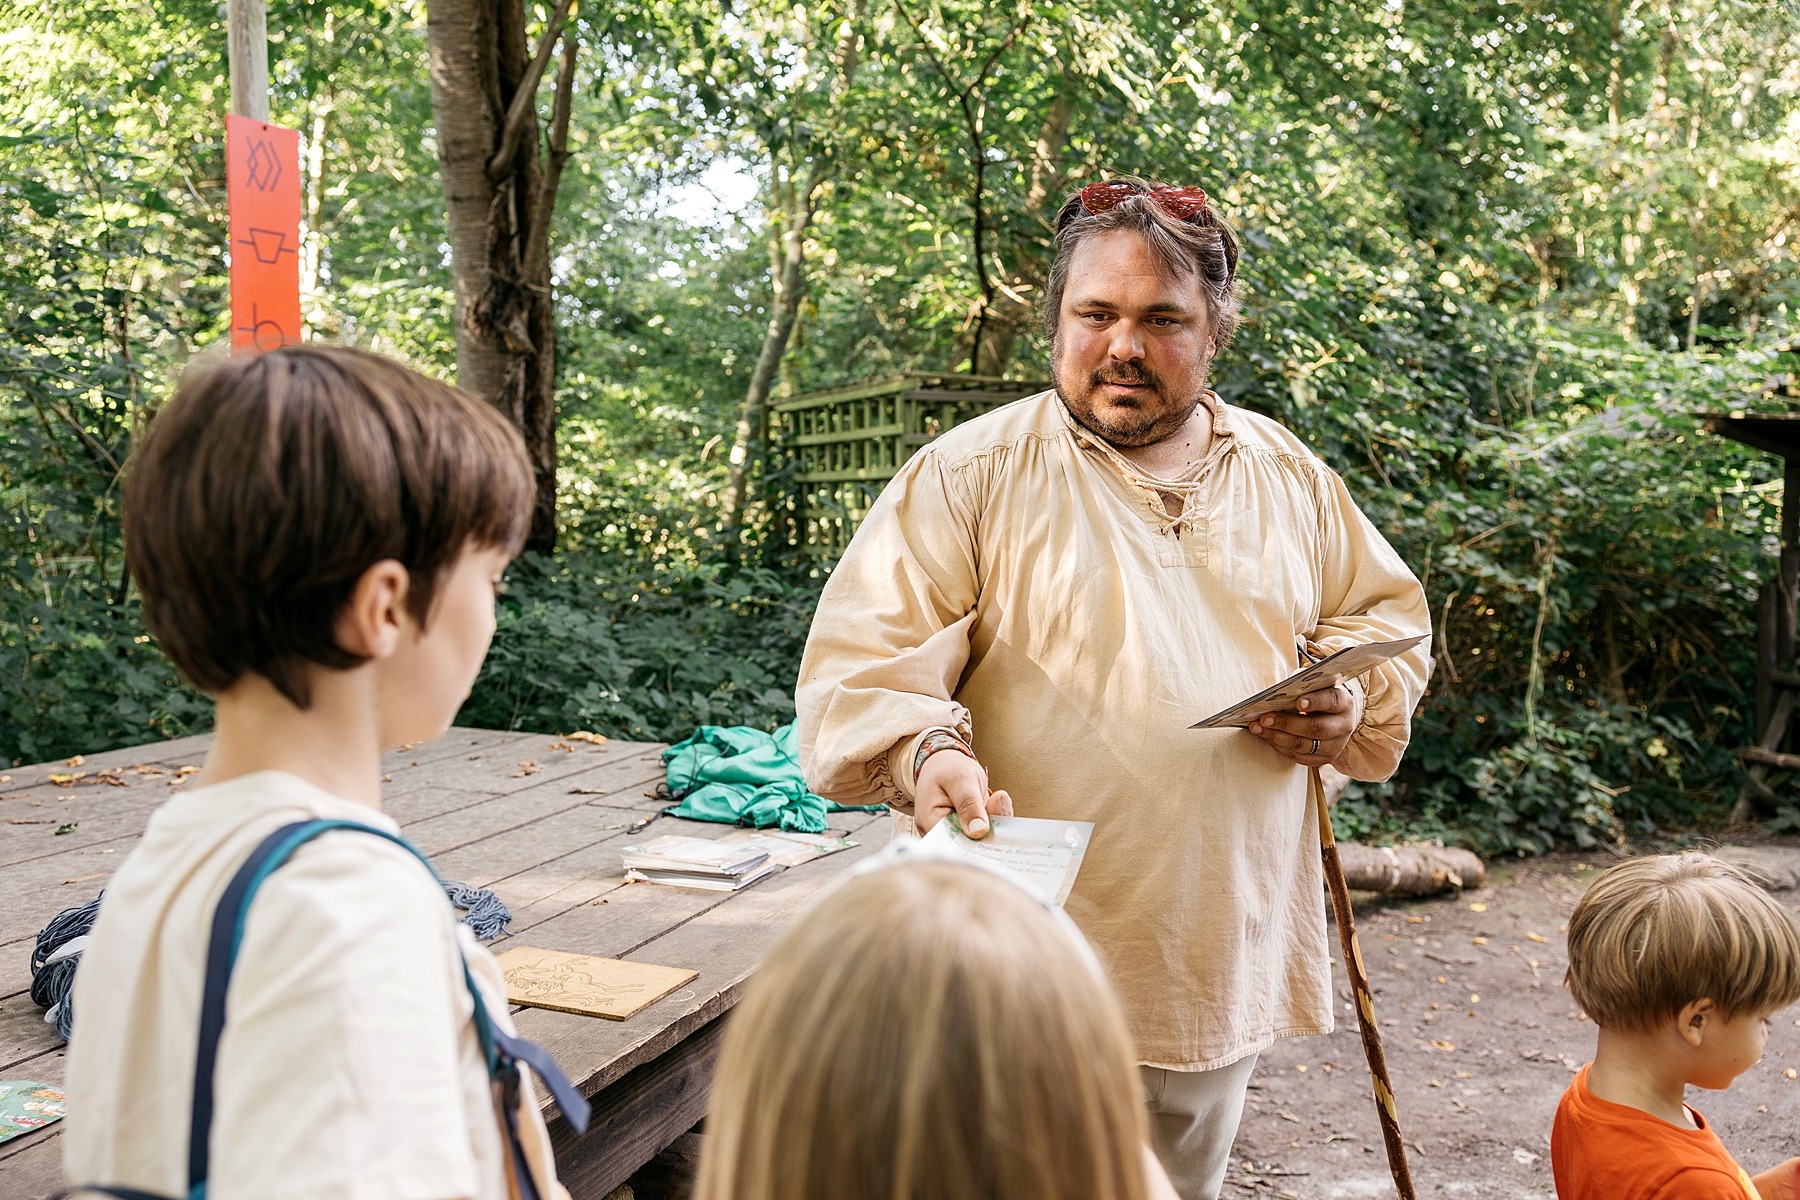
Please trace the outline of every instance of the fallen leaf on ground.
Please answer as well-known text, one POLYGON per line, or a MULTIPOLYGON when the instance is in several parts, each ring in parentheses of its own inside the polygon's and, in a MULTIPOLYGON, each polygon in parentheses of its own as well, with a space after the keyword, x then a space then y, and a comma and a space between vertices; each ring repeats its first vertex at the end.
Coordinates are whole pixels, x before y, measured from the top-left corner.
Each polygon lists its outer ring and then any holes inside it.
POLYGON ((565 736, 566 740, 585 742, 597 746, 606 744, 609 739, 590 731, 579 730, 565 736))
POLYGON ((1528 931, 1526 936, 1533 942, 1542 943, 1547 943, 1548 939, 1542 935, 1528 931))
POLYGON ((1444 1052, 1452 1052, 1456 1050, 1456 1044, 1452 1041, 1441 1039, 1435 1039, 1430 1043, 1434 1049, 1444 1052))
POLYGON ((1300 1123, 1300 1119, 1287 1110, 1278 1110, 1277 1115, 1281 1118, 1288 1121, 1296 1123, 1300 1123))

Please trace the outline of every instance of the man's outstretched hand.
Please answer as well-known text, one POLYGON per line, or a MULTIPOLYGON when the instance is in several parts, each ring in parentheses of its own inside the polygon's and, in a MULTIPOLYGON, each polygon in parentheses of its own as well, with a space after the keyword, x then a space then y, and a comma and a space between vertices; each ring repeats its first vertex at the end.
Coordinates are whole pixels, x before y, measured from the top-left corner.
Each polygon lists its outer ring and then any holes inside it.
POLYGON ((915 786, 914 823, 920 833, 924 833, 953 811, 958 814, 964 832, 973 839, 985 838, 990 830, 990 816, 1013 816, 1012 802, 1006 791, 988 792, 986 771, 975 759, 957 750, 942 750, 929 756, 919 771, 915 786))
POLYGON ((1254 718, 1248 729, 1282 756, 1302 765, 1312 767, 1332 764, 1347 747, 1362 717, 1362 696, 1341 682, 1330 688, 1310 693, 1297 700, 1295 710, 1263 714, 1254 718))

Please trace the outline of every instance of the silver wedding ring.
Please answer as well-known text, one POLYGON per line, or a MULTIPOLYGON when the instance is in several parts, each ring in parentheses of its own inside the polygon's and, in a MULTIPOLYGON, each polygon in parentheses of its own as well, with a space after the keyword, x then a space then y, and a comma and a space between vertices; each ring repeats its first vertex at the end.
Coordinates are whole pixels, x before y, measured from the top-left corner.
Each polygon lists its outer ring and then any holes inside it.
POLYGON ((1320 740, 1315 738, 1312 745, 1311 754, 1316 756, 1319 752, 1320 746, 1320 740))

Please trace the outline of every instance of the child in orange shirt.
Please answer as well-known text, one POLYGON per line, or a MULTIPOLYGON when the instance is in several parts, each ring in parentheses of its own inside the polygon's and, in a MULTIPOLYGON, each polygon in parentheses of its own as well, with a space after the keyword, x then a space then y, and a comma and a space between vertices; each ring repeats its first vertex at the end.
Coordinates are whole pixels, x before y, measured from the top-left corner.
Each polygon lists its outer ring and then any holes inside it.
POLYGON ((1800 1200, 1800 1157, 1753 1178, 1737 1165, 1707 1122, 1683 1101, 1687 1085, 1722 1090, 1761 1059, 1771 1015, 1800 998, 1800 931, 1784 908, 1731 867, 1703 853, 1639 858, 1612 868, 1594 880, 1569 923, 1567 987, 1599 1029, 1595 1058, 1578 1073, 1558 1107, 1551 1140, 1553 1172, 1559 1200, 1800 1200))

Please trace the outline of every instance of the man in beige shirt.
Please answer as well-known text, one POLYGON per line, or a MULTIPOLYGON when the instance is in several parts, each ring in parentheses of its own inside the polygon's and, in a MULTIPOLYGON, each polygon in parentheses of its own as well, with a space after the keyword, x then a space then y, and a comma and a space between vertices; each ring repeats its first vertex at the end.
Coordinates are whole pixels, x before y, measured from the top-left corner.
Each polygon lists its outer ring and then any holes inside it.
POLYGON ((1303 768, 1332 764, 1357 779, 1385 780, 1398 766, 1429 668, 1425 646, 1243 729, 1193 730, 1192 723, 1292 673, 1299 657, 1430 630, 1422 587, 1351 500, 1340 478, 1278 423, 1224 403, 1205 387, 1211 362, 1237 322, 1235 239, 1197 188, 1155 189, 1124 181, 1089 185, 1064 204, 1046 300, 1056 388, 953 429, 913 457, 883 492, 823 591, 796 689, 802 758, 811 787, 838 802, 887 802, 921 832, 954 810, 975 837, 986 833, 989 813, 1094 821, 1096 830, 1067 909, 1093 942, 1123 1000, 1143 1067, 1158 1150, 1183 1197, 1217 1197, 1255 1057, 1278 1037, 1329 1032, 1333 1024, 1317 829, 1303 768))

